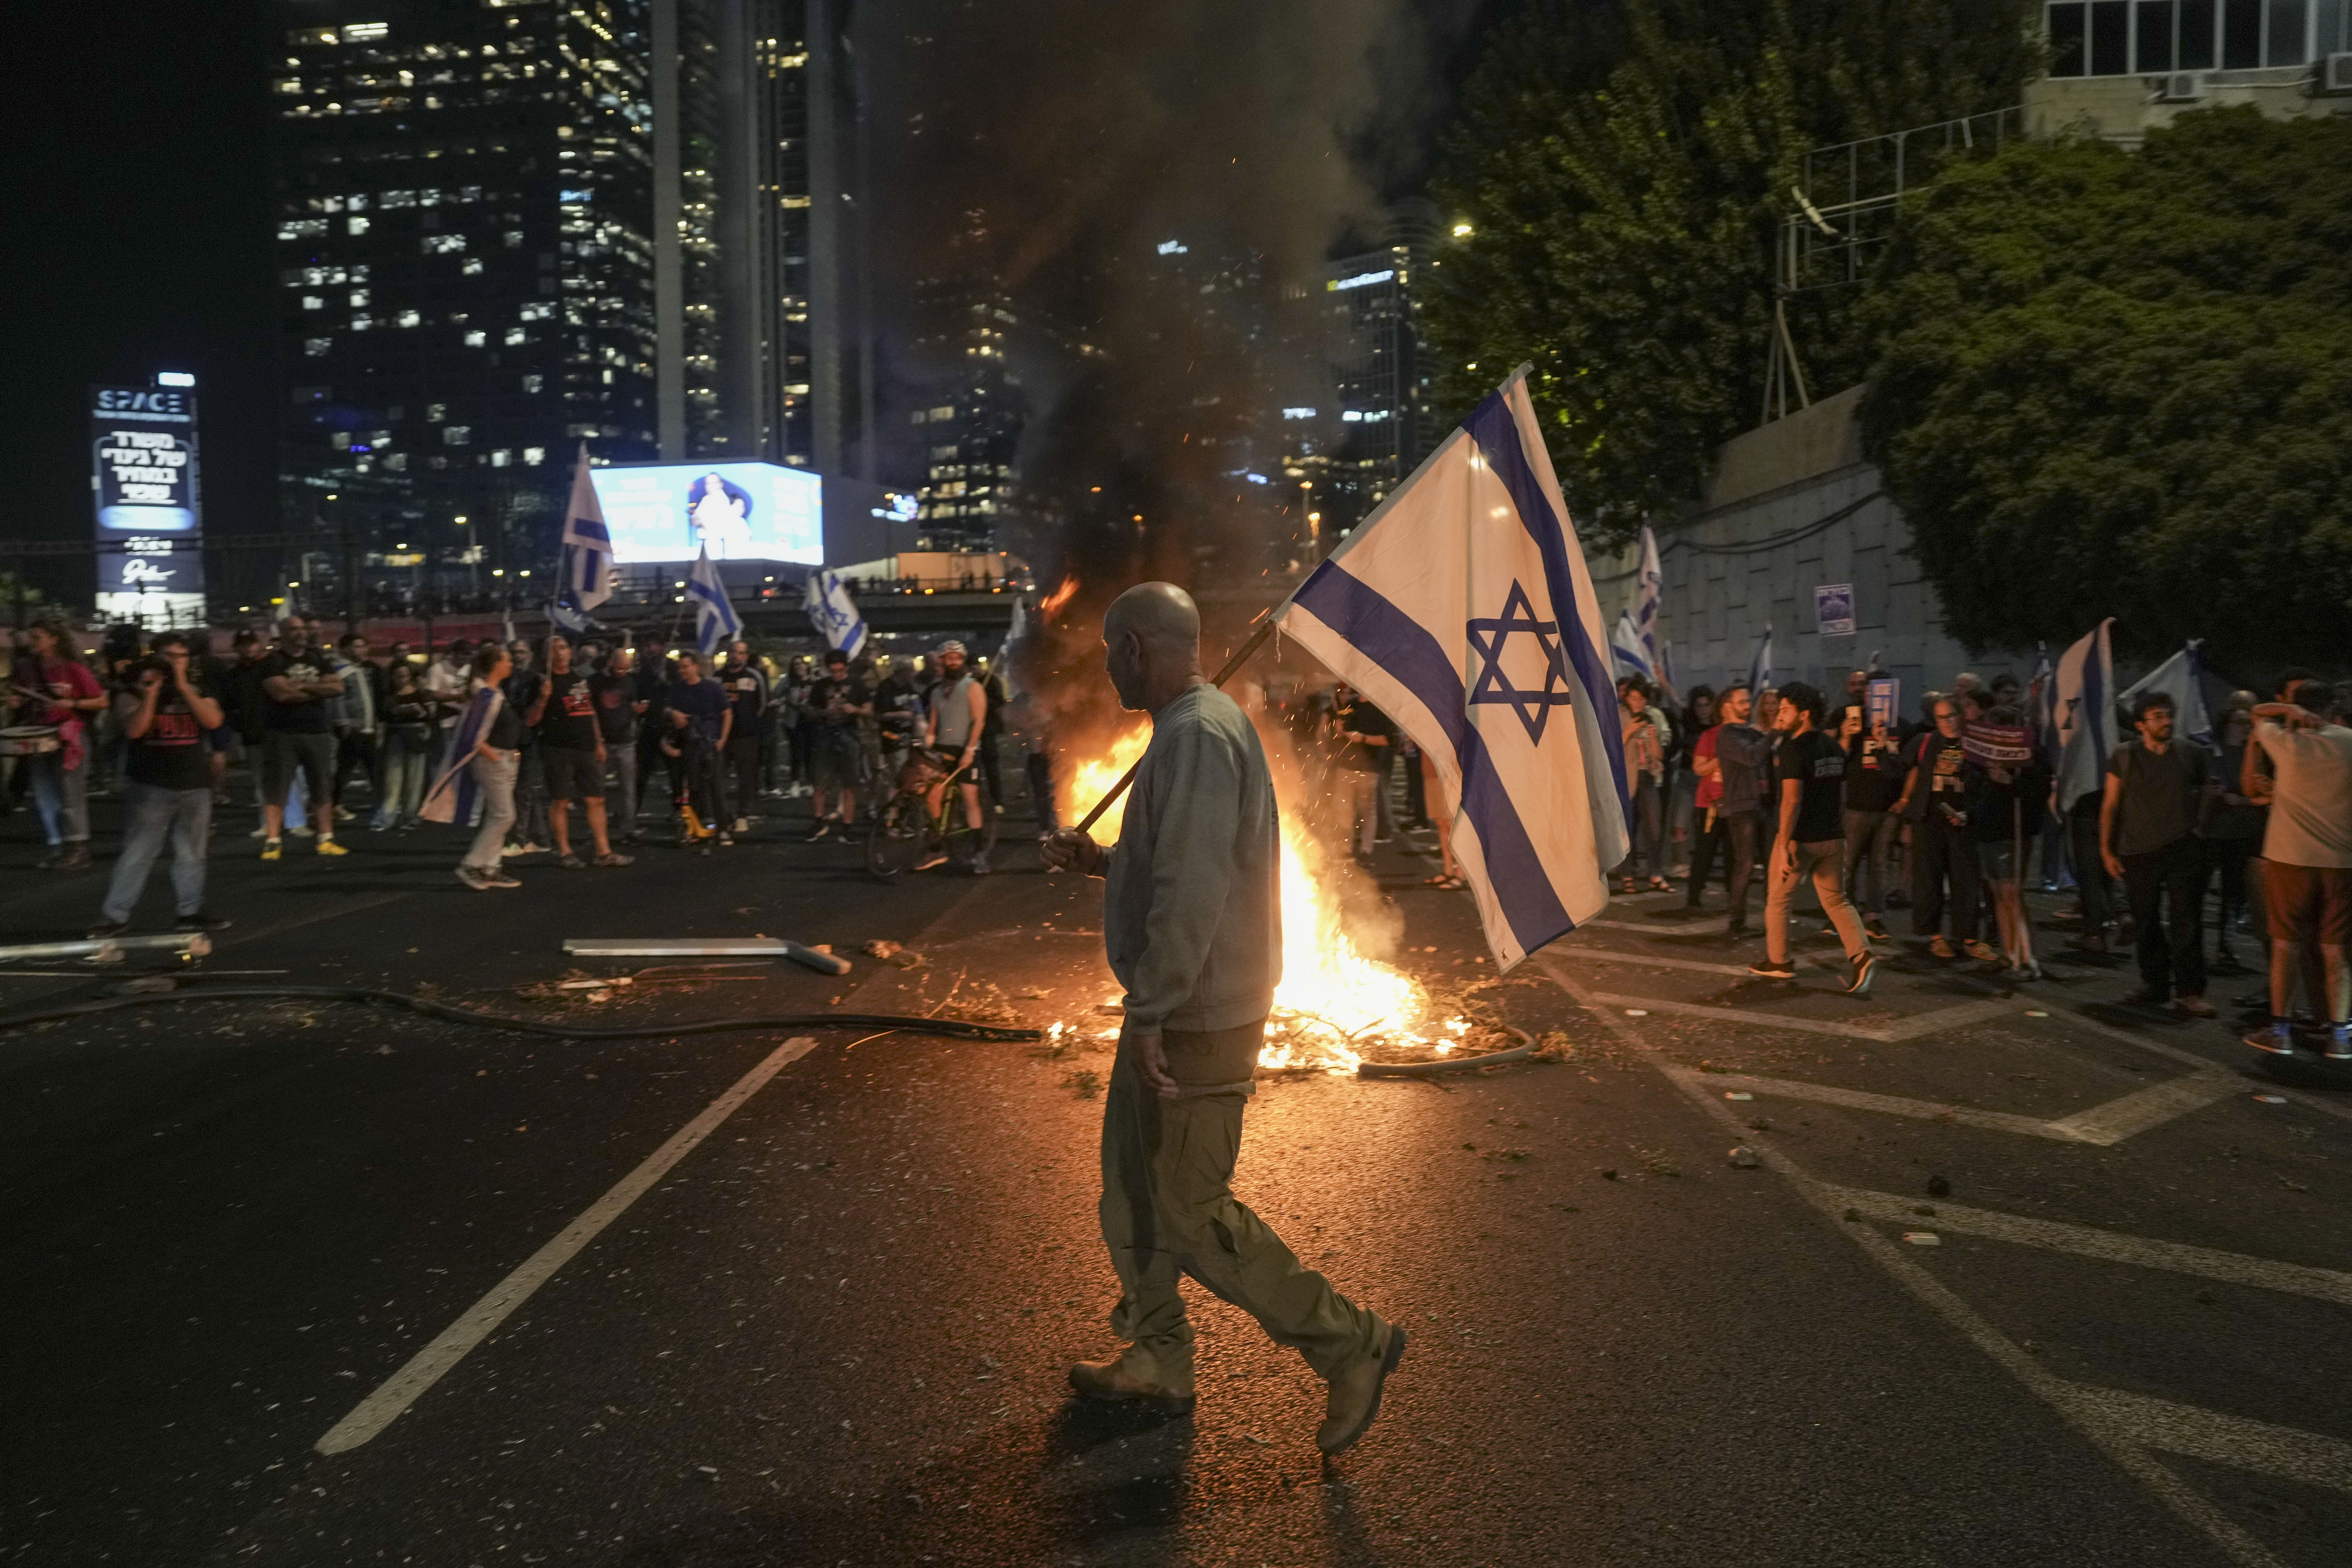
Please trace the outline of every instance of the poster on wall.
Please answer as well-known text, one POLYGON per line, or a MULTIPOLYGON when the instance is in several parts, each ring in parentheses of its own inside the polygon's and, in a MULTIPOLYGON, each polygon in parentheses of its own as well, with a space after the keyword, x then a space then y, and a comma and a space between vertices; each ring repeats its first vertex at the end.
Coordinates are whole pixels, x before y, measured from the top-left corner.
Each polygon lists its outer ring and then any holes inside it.
POLYGON ((1816 586, 1814 593, 1818 632, 1823 636, 1850 636, 1855 633, 1856 626, 1853 588, 1850 584, 1816 586))
POLYGON ((152 387, 93 387, 90 417, 98 572, 96 609, 103 619, 137 621, 151 627, 202 623, 205 612, 194 391, 191 385, 159 385, 152 387))

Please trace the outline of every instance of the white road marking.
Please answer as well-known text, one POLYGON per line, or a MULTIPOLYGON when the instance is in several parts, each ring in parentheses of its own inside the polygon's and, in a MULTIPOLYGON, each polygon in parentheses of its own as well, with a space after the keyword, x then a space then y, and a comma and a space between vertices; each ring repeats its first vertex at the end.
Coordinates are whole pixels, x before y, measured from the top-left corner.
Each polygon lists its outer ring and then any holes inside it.
MULTIPOLYGON (((2084 1015, 2069 1014, 2069 1022, 2124 1044, 2131 1045, 2193 1066, 2229 1071, 2207 1057, 2161 1040, 2146 1037, 2084 1015)), ((2273 1081, 2268 1086, 2271 1090, 2304 1106, 2343 1120, 2352 1120, 2352 1104, 2273 1081)))
POLYGON ((1584 921, 1577 930, 1598 928, 1628 931, 1653 937, 1685 935, 1723 934, 1728 931, 1728 917, 1724 916, 1668 925, 1649 921, 1633 921, 1597 918, 1584 921))
POLYGON ((520 1305, 778 1072, 815 1047, 814 1037, 794 1037, 783 1042, 556 1236, 515 1269, 370 1394, 315 1444, 317 1451, 332 1456, 369 1442, 489 1335, 520 1305))
POLYGON ((1596 1001, 1619 1006, 1633 1005, 1728 1022, 1854 1038, 1884 1044, 1900 1043, 1946 1030, 2015 1014, 2016 1005, 2012 999, 1985 999, 1914 1014, 1886 1025, 1874 1026, 1797 1017, 1755 1010, 1685 1003, 1633 995, 1593 993, 1596 1001))
POLYGON ((2213 1068, 2160 1082, 2053 1123, 2053 1128, 2087 1142, 2107 1146, 2242 1091, 2242 1083, 2235 1076, 2213 1068))
POLYGON ((1770 1097, 1801 1100, 1918 1120, 1940 1121, 2072 1142, 2088 1141, 2058 1129, 2053 1122, 2027 1116, 1976 1110, 1969 1107, 1886 1095, 1807 1081, 1734 1074, 1703 1073, 1673 1065, 1661 1068, 1685 1087, 1699 1086, 1710 1091, 1734 1088, 1770 1097))
POLYGON ((2316 1433, 2262 1422, 2206 1408, 2098 1386, 2061 1383, 2056 1396, 2084 1426, 2108 1428, 2119 1438, 2163 1452, 2277 1477, 2310 1486, 2352 1493, 2352 1444, 2316 1433))
MULTIPOLYGON (((1876 1228, 1844 1223, 1834 1188, 1810 1176, 1768 1138, 1747 1128, 1737 1114, 1701 1086, 1675 1079, 1667 1063, 1634 1026, 1610 1011, 1544 953, 1532 955, 1562 990, 1670 1079, 1701 1110, 1757 1152, 1763 1164, 1776 1172, 1909 1292, 2049 1405, 2074 1428, 2242 1568, 2284 1568, 2288 1565, 2148 1452, 2149 1442, 2133 1436, 2127 1424, 2106 1416, 2116 1406, 2086 1399, 2084 1389, 2051 1374, 1876 1228)), ((2249 1459, 2241 1456, 2225 1461, 2243 1468, 2249 1459)))
MULTIPOLYGON (((1933 1203, 1935 1223, 1942 1231, 1982 1236, 2003 1242, 2304 1296, 2352 1308, 2352 1274, 2151 1238, 2091 1226, 1978 1209, 1939 1200, 1933 1203)), ((1830 1198, 1872 1219, 1895 1224, 1913 1223, 1921 1202, 1917 1197, 1824 1184, 1830 1198)))
MULTIPOLYGON (((1582 961, 1722 974, 1743 979, 1756 979, 1746 965, 1719 963, 1638 953, 1567 943, 1561 957, 1582 961)), ((1843 975, 1849 968, 1842 953, 1834 959, 1810 955, 1800 957, 1796 962, 1811 964, 1843 975)))

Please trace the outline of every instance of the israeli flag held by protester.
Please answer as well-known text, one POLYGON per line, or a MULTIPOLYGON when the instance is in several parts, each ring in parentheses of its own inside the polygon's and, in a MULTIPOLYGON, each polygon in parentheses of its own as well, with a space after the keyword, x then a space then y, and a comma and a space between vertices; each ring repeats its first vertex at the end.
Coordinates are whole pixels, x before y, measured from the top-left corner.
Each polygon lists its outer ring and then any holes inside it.
POLYGON ((456 729, 445 771, 432 786, 419 810, 421 819, 440 824, 471 824, 479 806, 478 789, 470 766, 479 742, 504 702, 501 689, 485 684, 478 689, 456 729))
POLYGON ((1005 701, 1011 702, 1024 694, 1017 677, 1014 658, 1015 650, 1028 635, 1028 618, 1024 599, 1017 595, 1013 600, 1011 621, 993 668, 1003 682, 1005 701))
POLYGON ((717 563, 710 559, 706 549, 700 553, 688 576, 687 594, 696 612, 698 646, 706 664, 720 647, 739 636, 742 623, 731 605, 717 563))
POLYGON ((1768 619, 1754 648, 1747 679, 1751 695, 1759 694, 1773 685, 1772 625, 1768 619))
POLYGON ((1473 887, 1493 955, 1504 971, 1607 907, 1606 872, 1627 854, 1625 766, 1602 616, 1524 383, 1525 366, 1474 412, 1274 613, 1280 628, 1381 709, 1435 764, 1453 818, 1451 843, 1473 887))
POLYGON ((2056 728, 2056 707, 2054 698, 2054 671, 2048 655, 2046 643, 2037 643, 2036 662, 2027 683, 2028 720, 2045 760, 2054 763, 2059 754, 2056 728))
POLYGON ((1630 611, 1622 613, 1612 636, 1611 648, 1619 675, 1636 675, 1654 680, 1657 673, 1648 661, 1648 654, 1640 637, 1634 616, 1630 611))
POLYGON ((2200 639, 2191 639, 2177 653, 2123 692, 2120 702, 2127 712, 2142 694, 2158 690, 2172 698, 2174 715, 2173 734, 2209 748, 2214 743, 2213 724, 2204 695, 2200 639))
POLYGON ((1663 668, 1659 655, 1658 631, 1663 589, 1663 574, 1661 557, 1653 531, 1646 523, 1640 531, 1640 553, 1636 596, 1633 611, 1633 625, 1643 658, 1643 672, 1656 680, 1663 668))
POLYGON ((2110 711, 2115 692, 2109 617, 2063 653, 2056 667, 2053 710, 2060 759, 2057 771, 2056 806, 2063 814, 2083 795, 2102 791, 2106 765, 2114 743, 2110 711))
POLYGON ((823 639, 828 651, 839 649, 854 659, 857 657, 866 639, 866 627, 839 574, 827 569, 812 573, 807 581, 804 604, 813 627, 823 639))
POLYGON ((614 552, 610 534, 592 479, 584 440, 580 446, 562 541, 564 551, 562 588, 558 598, 568 598, 571 606, 584 615, 611 598, 614 591, 614 552))

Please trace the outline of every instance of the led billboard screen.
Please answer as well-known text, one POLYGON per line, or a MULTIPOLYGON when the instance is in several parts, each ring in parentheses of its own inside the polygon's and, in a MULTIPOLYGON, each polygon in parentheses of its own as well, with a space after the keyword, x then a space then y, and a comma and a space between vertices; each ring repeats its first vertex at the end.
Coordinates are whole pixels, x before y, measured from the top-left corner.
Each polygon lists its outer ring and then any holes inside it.
POLYGON ((713 560, 755 560, 821 565, 824 559, 822 482, 814 472, 761 462, 682 465, 620 466, 591 468, 591 476, 619 563, 672 563, 695 559, 706 547, 713 560))
POLYGON ((184 385, 160 385, 149 388, 94 387, 90 406, 96 532, 99 542, 98 605, 102 615, 170 623, 202 615, 204 608, 194 392, 184 385))

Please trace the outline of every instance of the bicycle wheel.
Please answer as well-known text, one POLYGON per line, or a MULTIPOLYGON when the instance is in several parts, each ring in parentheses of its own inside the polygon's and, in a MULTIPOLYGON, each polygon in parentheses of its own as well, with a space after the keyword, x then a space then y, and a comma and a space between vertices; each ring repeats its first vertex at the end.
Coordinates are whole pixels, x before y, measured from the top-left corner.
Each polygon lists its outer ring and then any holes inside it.
POLYGON ((983 859, 993 848, 997 839, 1000 821, 993 809, 994 802, 983 781, 980 790, 981 826, 975 830, 966 824, 963 805, 960 795, 947 805, 950 820, 944 850, 951 861, 960 865, 970 865, 976 859, 983 859))
POLYGON ((869 872, 882 880, 893 881, 910 868, 929 834, 920 797, 898 795, 889 797, 868 820, 865 856, 869 872))

